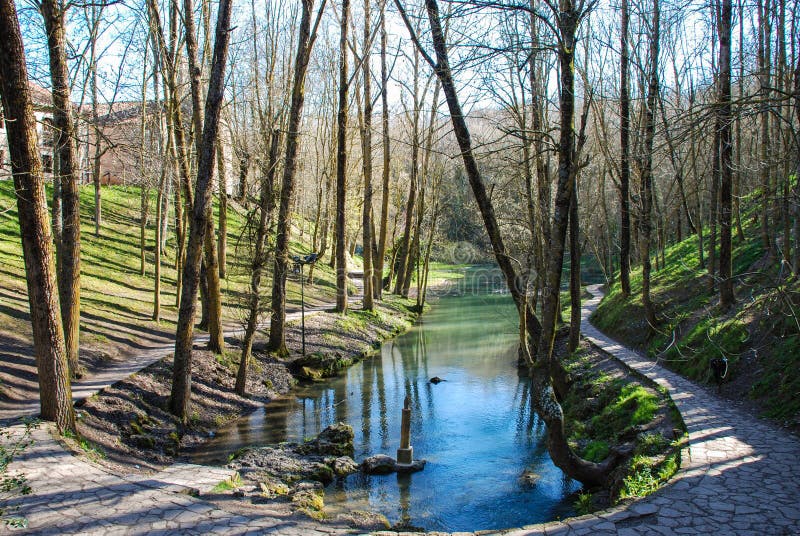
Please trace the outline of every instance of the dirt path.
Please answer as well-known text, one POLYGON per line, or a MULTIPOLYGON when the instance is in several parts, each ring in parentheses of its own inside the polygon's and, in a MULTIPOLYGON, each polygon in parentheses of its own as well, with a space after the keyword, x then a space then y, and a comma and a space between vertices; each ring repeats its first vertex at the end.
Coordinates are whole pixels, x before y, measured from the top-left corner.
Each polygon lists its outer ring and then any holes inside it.
MULTIPOLYGON (((31 343, 18 341, 0 341, 0 361, 15 365, 13 369, 4 369, 3 382, 11 385, 16 397, 0 401, 0 425, 8 425, 23 417, 35 416, 39 414, 39 401, 38 386, 36 382, 33 349, 31 343)), ((87 398, 107 387, 143 369, 174 351, 174 332, 166 336, 160 333, 144 340, 135 347, 131 347, 131 355, 124 359, 112 361, 80 379, 72 382, 72 393, 74 402, 87 398)), ((350 272, 349 277, 360 293, 350 298, 350 302, 354 304, 360 301, 363 290, 363 283, 359 278, 364 275, 359 272, 350 272)), ((230 324, 225 326, 224 335, 226 339, 243 337, 244 326, 230 324)), ((99 325, 111 331, 134 329, 124 326, 115 326, 113 321, 93 318, 92 325, 99 325)), ((334 308, 333 302, 304 308, 306 317, 334 308)), ((286 321, 300 320, 301 316, 300 308, 291 308, 286 315, 286 321)), ((205 344, 208 340, 208 334, 195 330, 195 344, 205 344)), ((259 324, 258 329, 264 329, 269 325, 269 321, 259 324)))

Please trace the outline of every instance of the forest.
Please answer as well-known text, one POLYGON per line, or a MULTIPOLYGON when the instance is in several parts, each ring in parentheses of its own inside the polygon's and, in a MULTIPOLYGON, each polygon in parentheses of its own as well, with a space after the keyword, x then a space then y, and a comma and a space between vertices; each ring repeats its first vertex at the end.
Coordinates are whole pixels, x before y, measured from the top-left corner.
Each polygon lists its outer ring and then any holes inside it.
MULTIPOLYGON (((525 372, 529 411, 541 424, 550 461, 583 489, 584 512, 597 488, 611 489, 610 505, 633 491, 631 472, 651 441, 632 419, 601 438, 597 419, 585 428, 576 421, 611 412, 588 404, 628 400, 632 414, 663 395, 655 420, 678 400, 675 393, 633 365, 643 392, 612 382, 617 391, 603 392, 608 375, 579 356, 608 350, 587 332, 588 314, 597 329, 725 403, 745 406, 783 433, 800 431, 800 284, 800 5, 788 0, 529 0, 363 0, 218 0, 0 0, 0 245, 3 354, 28 353, 26 389, 2 368, 0 401, 13 400, 6 387, 38 400, 40 417, 79 442, 90 426, 73 403, 73 386, 94 377, 102 347, 130 347, 138 339, 115 340, 114 321, 130 317, 135 334, 148 333, 171 353, 154 373, 159 388, 136 384, 169 427, 152 441, 140 430, 148 420, 125 414, 126 441, 175 461, 193 433, 216 433, 222 414, 205 414, 210 383, 234 394, 237 416, 253 410, 273 363, 285 363, 301 381, 334 378, 431 308, 454 280, 469 281, 476 267, 492 265, 509 300, 514 359, 525 372), (326 311, 309 322, 311 358, 306 357, 306 312, 326 311), (591 301, 601 283, 606 297, 591 301), (600 373, 581 387, 580 376, 600 373)), ((663 417, 663 458, 649 470, 658 488, 678 470, 679 454, 695 432, 679 404, 677 416, 663 417)))

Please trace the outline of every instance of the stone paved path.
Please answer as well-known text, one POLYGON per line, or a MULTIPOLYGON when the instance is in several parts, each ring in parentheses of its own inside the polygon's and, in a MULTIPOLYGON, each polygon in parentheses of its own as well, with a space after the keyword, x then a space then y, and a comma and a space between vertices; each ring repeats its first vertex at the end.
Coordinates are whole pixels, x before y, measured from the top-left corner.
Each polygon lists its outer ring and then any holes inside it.
POLYGON ((688 448, 683 451, 681 469, 666 487, 629 507, 558 523, 509 531, 514 536, 530 534, 616 534, 620 535, 651 534, 800 535, 800 443, 797 438, 769 424, 749 416, 700 387, 607 337, 589 323, 588 318, 603 296, 597 285, 587 288, 594 298, 585 302, 582 312, 582 333, 593 343, 667 389, 682 415, 689 432, 688 448))
MULTIPOLYGON (((630 506, 559 522, 499 531, 506 535, 582 535, 689 534, 800 535, 800 463, 800 443, 795 437, 738 411, 708 392, 609 339, 589 324, 588 317, 599 301, 599 290, 589 287, 595 298, 584 303, 582 331, 591 341, 668 389, 689 428, 689 446, 683 454, 682 468, 666 488, 630 506)), ((43 427, 33 432, 37 443, 16 460, 10 468, 26 473, 34 493, 15 502, 29 521, 28 533, 47 534, 271 534, 296 535, 340 534, 356 532, 271 513, 268 506, 258 514, 241 515, 229 512, 186 492, 205 492, 229 473, 225 469, 178 464, 152 476, 118 477, 67 453, 43 427)), ((378 532, 382 536, 394 536, 404 533, 378 532)))

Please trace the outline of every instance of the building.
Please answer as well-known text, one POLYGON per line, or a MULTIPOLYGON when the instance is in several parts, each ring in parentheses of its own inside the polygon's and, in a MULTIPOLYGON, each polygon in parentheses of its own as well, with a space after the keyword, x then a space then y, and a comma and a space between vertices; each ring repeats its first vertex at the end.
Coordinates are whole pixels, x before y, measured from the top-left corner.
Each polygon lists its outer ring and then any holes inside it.
MULTIPOLYGON (((34 82, 29 82, 37 128, 37 136, 44 175, 46 179, 52 179, 56 163, 54 151, 55 133, 53 125, 53 108, 51 92, 34 82)), ((76 107, 74 117, 78 118, 76 122, 76 130, 78 138, 77 151, 79 169, 83 170, 88 169, 88 126, 85 121, 81 120, 76 107)), ((0 108, 0 180, 6 180, 11 178, 11 167, 5 119, 0 108)))

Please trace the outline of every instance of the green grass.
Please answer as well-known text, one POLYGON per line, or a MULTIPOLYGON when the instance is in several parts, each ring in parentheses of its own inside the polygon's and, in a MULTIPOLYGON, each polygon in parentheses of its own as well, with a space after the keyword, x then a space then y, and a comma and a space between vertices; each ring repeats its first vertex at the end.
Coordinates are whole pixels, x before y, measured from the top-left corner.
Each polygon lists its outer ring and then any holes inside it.
POLYGON ((743 199, 742 219, 744 239, 739 241, 734 233, 732 259, 737 304, 732 311, 721 311, 718 305, 718 292, 710 288, 707 268, 701 267, 697 236, 693 235, 665 249, 665 264, 653 274, 651 287, 658 320, 655 332, 651 332, 645 322, 641 298, 642 270, 638 267, 631 272, 631 295, 627 298, 622 294, 618 277, 592 318, 597 327, 627 344, 641 349, 683 375, 700 382, 713 382, 709 364, 712 359, 725 356, 729 361, 729 381, 744 376, 742 386, 751 396, 763 402, 766 415, 783 420, 796 419, 800 411, 800 297, 800 278, 789 277, 778 256, 765 258, 760 232, 760 223, 753 217, 760 212, 759 198, 743 199))
MULTIPOLYGON (((153 255, 155 192, 150 194, 150 220, 147 228, 146 274, 141 276, 139 237, 140 205, 139 187, 107 186, 102 189, 103 217, 100 237, 94 236, 94 187, 85 185, 80 188, 81 204, 81 280, 82 344, 104 345, 109 342, 127 344, 146 338, 152 333, 166 333, 174 329, 177 316, 175 304, 176 274, 174 267, 175 245, 174 236, 170 227, 166 253, 162 261, 161 324, 152 321, 154 253, 153 255), (125 329, 111 329, 100 324, 102 320, 111 321, 125 329)), ((12 292, 0 294, 0 302, 7 307, 0 313, 0 325, 9 333, 28 333, 26 288, 13 185, 12 181, 0 181, 0 276, 3 290, 12 292)), ((247 216, 243 207, 230 202, 228 216, 228 277, 222 281, 223 315, 227 322, 241 323, 249 281, 248 252, 242 236, 247 216)), ((328 303, 333 301, 335 291, 334 274, 324 261, 317 265, 314 274, 315 284, 305 286, 306 303, 328 303)), ((300 306, 300 279, 292 274, 287 281, 287 302, 289 307, 300 306)), ((305 232, 303 239, 293 242, 292 253, 304 253, 310 251, 310 232, 305 232)), ((269 297, 272 279, 265 276, 262 280, 262 295, 269 297)))
POLYGON ((231 476, 226 479, 221 481, 212 488, 212 493, 222 493, 228 491, 233 491, 239 488, 242 484, 241 476, 238 472, 234 472, 231 476))
MULTIPOLYGON (((632 427, 650 422, 659 408, 659 398, 650 391, 637 384, 627 384, 620 389, 613 400, 597 415, 591 421, 591 427, 593 431, 593 437, 614 441, 632 427)), ((614 392, 614 388, 605 390, 609 392, 614 392)))

